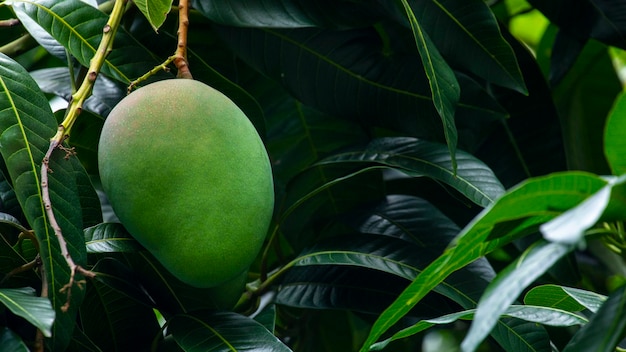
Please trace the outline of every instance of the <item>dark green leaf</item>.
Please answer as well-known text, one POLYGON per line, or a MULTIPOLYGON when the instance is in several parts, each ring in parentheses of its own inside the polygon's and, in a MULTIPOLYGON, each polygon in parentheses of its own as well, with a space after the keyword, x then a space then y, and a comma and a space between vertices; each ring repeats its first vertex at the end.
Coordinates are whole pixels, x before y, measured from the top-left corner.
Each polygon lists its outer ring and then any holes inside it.
MULTIPOLYGON (((380 34, 371 28, 365 29, 337 31, 303 28, 295 30, 262 29, 219 27, 218 32, 241 58, 257 70, 283 85, 291 95, 305 104, 330 115, 358 121, 364 124, 399 129, 405 134, 441 139, 443 135, 440 119, 434 107, 428 81, 421 65, 416 64, 419 58, 416 50, 389 56, 385 54, 380 34)), ((458 76, 462 94, 457 110, 457 128, 461 129, 461 123, 478 120, 487 122, 504 117, 503 112, 484 91, 475 88, 476 83, 466 77, 458 76)))
POLYGON ((293 28, 314 26, 327 27, 359 26, 373 23, 381 15, 367 2, 362 2, 327 0, 288 1, 284 0, 234 0, 220 1, 194 0, 192 4, 193 8, 198 10, 205 16, 215 22, 227 25, 249 27, 293 28))
POLYGON ((617 345, 623 337, 626 326, 626 287, 623 286, 611 294, 597 312, 591 318, 589 322, 578 331, 563 350, 563 352, 584 352, 588 351, 605 352, 609 352, 614 351, 617 345))
POLYGON ((579 203, 606 184, 606 181, 594 175, 583 173, 571 172, 550 175, 529 180, 508 192, 485 210, 463 229, 452 247, 426 268, 421 273, 387 310, 380 315, 362 349, 367 350, 371 344, 402 317, 427 293, 438 285, 451 273, 465 266, 480 257, 518 237, 536 231, 538 226, 579 203), (489 238, 497 223, 523 218, 527 219, 506 234, 499 234, 497 238, 489 238))
POLYGON ((126 295, 98 281, 94 281, 87 286, 87 291, 84 302, 79 311, 82 330, 102 351, 145 351, 152 341, 160 332, 155 313, 151 307, 137 303, 126 295))
MULTIPOLYGON (((41 259, 45 270, 53 307, 57 312, 57 319, 53 327, 52 344, 55 349, 64 349, 69 342, 74 326, 74 317, 85 292, 77 287, 73 287, 71 297, 61 290, 69 281, 70 271, 65 258, 61 255, 60 247, 43 205, 40 172, 43 159, 52 138, 57 130, 57 124, 46 99, 35 82, 21 66, 0 53, 0 136, 1 152, 13 181, 13 186, 30 225, 33 229, 39 242, 41 259), (69 312, 62 312, 61 307, 67 303, 69 298, 69 312)), ((77 265, 85 265, 86 257, 82 227, 81 205, 78 194, 73 163, 65 158, 65 152, 56 149, 49 161, 49 168, 54 171, 48 174, 48 184, 51 204, 57 221, 63 233, 69 253, 77 265)))
POLYGON ((0 327, 0 345, 4 350, 14 352, 28 352, 30 351, 26 344, 22 340, 16 333, 12 331, 7 327, 0 327))
POLYGON ((55 320, 55 312, 51 304, 49 299, 35 296, 35 290, 28 287, 26 288, 13 289, 5 288, 0 288, 0 302, 15 314, 25 319, 31 324, 38 328, 46 337, 50 337, 52 332, 52 326, 55 320))
POLYGON ((531 4, 562 29, 581 39, 593 38, 605 43, 611 45, 626 49, 626 21, 623 16, 624 11, 626 11, 626 4, 618 0, 580 0, 568 1, 564 0, 548 1, 528 0, 531 4))
POLYGON ((172 333, 177 343, 186 351, 207 351, 211 350, 220 351, 277 351, 292 351, 263 326, 252 319, 232 312, 212 312, 200 311, 195 313, 180 314, 173 317, 169 322, 168 330, 172 333))
POLYGON ((494 174, 484 163, 467 153, 458 150, 456 156, 458 167, 455 174, 448 148, 444 145, 407 137, 387 137, 373 140, 369 145, 362 149, 338 154, 323 160, 317 165, 324 165, 338 163, 359 163, 367 165, 372 163, 381 164, 395 169, 414 177, 427 176, 443 182, 450 185, 475 203, 486 207, 503 194, 504 189, 494 174))
POLYGON ((401 0, 402 4, 405 10, 414 35, 416 44, 421 58, 423 67, 429 82, 433 103, 442 121, 445 138, 451 158, 452 169, 455 175, 457 170, 456 151, 458 136, 454 119, 455 110, 460 97, 460 88, 453 71, 448 65, 435 46, 416 18, 407 0, 401 0))
POLYGON ((98 225, 85 229, 85 240, 87 253, 106 253, 125 252, 132 253, 142 250, 143 248, 135 239, 131 237, 121 224, 117 223, 103 223, 98 225))

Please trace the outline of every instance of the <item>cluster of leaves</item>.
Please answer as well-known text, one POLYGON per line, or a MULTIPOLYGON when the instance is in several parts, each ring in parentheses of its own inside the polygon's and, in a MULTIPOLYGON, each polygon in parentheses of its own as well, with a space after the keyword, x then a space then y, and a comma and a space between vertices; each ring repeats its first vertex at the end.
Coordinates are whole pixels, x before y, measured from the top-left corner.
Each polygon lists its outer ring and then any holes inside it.
MULTIPOLYGON (((451 333, 463 350, 548 351, 612 351, 623 336, 626 323, 623 252, 626 242, 623 222, 626 218, 626 99, 612 62, 626 46, 623 1, 455 0, 435 1, 193 0, 187 48, 193 77, 223 91, 245 111, 264 139, 273 164, 277 203, 267 243, 251 271, 247 290, 234 311, 215 311, 205 291, 188 287, 173 278, 117 224, 98 186, 97 147, 101 124, 132 82, 166 60, 176 48, 177 19, 170 0, 146 0, 129 3, 107 59, 68 141, 78 155, 52 154, 48 184, 53 209, 75 262, 93 271, 97 277, 66 292, 69 271, 42 203, 41 163, 65 109, 50 110, 50 98, 70 100, 97 47, 114 1, 46 0, 0 1, 0 61, 0 274, 0 347, 25 352, 43 339, 49 351, 222 350, 320 351, 417 350, 434 334, 451 333)), ((172 79, 176 72, 159 72, 149 80, 172 79)))

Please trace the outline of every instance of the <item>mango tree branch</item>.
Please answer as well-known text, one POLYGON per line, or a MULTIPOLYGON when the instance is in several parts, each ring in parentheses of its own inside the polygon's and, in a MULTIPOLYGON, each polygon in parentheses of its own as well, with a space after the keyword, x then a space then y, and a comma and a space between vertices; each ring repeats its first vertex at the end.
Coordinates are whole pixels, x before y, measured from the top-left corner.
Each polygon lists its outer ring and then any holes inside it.
POLYGON ((76 264, 68 251, 67 245, 61 229, 57 222, 50 199, 48 179, 48 173, 53 171, 49 169, 49 161, 53 152, 58 148, 63 149, 68 158, 73 151, 63 146, 63 142, 69 136, 69 132, 77 117, 80 113, 84 102, 91 93, 94 84, 107 55, 111 51, 114 37, 121 20, 127 0, 116 0, 110 16, 103 30, 103 36, 94 56, 91 60, 88 72, 79 88, 73 95, 64 120, 59 126, 56 135, 51 139, 49 147, 42 162, 41 173, 42 200, 48 220, 55 234, 60 246, 61 253, 70 269, 70 280, 61 290, 67 294, 67 302, 61 309, 68 310, 71 296, 71 289, 75 282, 76 271, 86 277, 94 277, 94 274, 76 264))
POLYGON ((188 12, 189 12, 189 0, 180 0, 178 5, 179 13, 178 41, 177 48, 174 58, 174 64, 178 71, 177 77, 180 78, 193 79, 193 78, 189 69, 187 58, 187 37, 189 22, 188 12))

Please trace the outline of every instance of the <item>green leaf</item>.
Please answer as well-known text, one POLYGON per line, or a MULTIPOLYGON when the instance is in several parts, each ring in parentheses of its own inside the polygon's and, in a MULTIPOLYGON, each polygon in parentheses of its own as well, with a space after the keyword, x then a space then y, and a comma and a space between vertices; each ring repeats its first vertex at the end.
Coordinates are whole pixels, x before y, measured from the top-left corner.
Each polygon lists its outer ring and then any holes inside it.
POLYGON ((22 340, 15 332, 11 331, 8 327, 5 326, 0 328, 0 344, 6 351, 17 352, 29 352, 30 350, 26 344, 22 340))
MULTIPOLYGON (((11 2, 18 18, 22 19, 27 16, 32 19, 64 47, 84 66, 88 67, 90 59, 94 56, 102 35, 102 31, 108 19, 107 15, 95 8, 79 0, 44 0, 36 2, 25 0, 15 0, 11 2)), ((113 51, 107 57, 102 68, 102 72, 115 79, 127 84, 135 77, 139 77, 161 63, 156 58, 122 28, 116 33, 113 51)))
POLYGON ((623 93, 617 97, 609 114, 604 131, 604 152, 609 163, 611 170, 614 175, 621 175, 626 173, 626 158, 623 157, 626 153, 626 93, 623 93))
POLYGON ((489 205, 504 193, 504 188, 488 166, 468 153, 458 150, 456 156, 458 166, 455 172, 448 148, 444 145, 413 138, 403 137, 387 137, 372 140, 365 148, 354 151, 344 152, 322 160, 318 165, 340 164, 344 163, 349 164, 358 163, 366 165, 373 163, 380 164, 390 167, 414 177, 427 176, 443 182, 453 187, 472 201, 484 207, 489 205))
POLYGON ((0 303, 7 307, 13 313, 23 318, 40 330, 47 337, 51 337, 52 332, 51 329, 55 319, 55 312, 51 304, 49 299, 35 296, 35 290, 29 287, 13 289, 7 288, 0 288, 0 303))
POLYGON ((550 307, 573 312, 581 311, 585 309, 595 313, 604 302, 607 297, 597 293, 580 289, 555 285, 543 285, 532 288, 525 296, 524 303, 528 305, 533 305, 550 307))
POLYGON ((577 332, 562 351, 565 352, 583 352, 587 351, 608 352, 612 352, 623 337, 626 327, 626 285, 613 292, 600 308, 591 318, 588 323, 577 332))
POLYGON ((191 5, 212 21, 226 25, 244 27, 294 28, 315 26, 324 27, 334 27, 361 26, 373 23, 380 17, 380 11, 366 3, 355 2, 310 0, 294 2, 283 0, 194 0, 191 5))
POLYGON ((161 331, 152 307, 140 304, 130 298, 125 294, 110 287, 97 280, 88 284, 84 303, 79 310, 82 331, 103 351, 137 351, 144 350, 161 331))
POLYGON ((432 99, 436 109, 442 120, 445 138, 450 154, 453 173, 456 174, 457 168, 457 163, 455 155, 456 151, 458 136, 454 119, 455 110, 460 97, 460 88, 453 71, 448 65, 428 36, 416 18, 407 0, 401 0, 402 4, 405 10, 414 35, 415 40, 430 87, 432 95, 432 99))
MULTIPOLYGON (((336 31, 307 28, 292 30, 215 27, 219 35, 231 45, 236 54, 257 71, 280 83, 296 99, 326 114, 359 122, 366 125, 379 126, 400 130, 405 134, 442 140, 443 136, 440 117, 434 107, 427 77, 421 65, 416 65, 419 59, 417 50, 413 49, 390 56, 384 52, 381 34, 372 28, 336 31)), ((464 123, 480 121, 487 123, 504 117, 505 113, 492 98, 473 81, 463 76, 458 76, 462 94, 457 110, 457 128, 461 128, 464 123)))
POLYGON ((535 232, 540 224, 544 223, 578 204, 605 185, 606 181, 594 175, 577 172, 566 172, 553 174, 528 180, 508 192, 487 208, 465 227, 456 239, 454 245, 428 266, 398 298, 390 307, 378 317, 362 349, 364 351, 403 316, 429 292, 442 282, 448 275, 515 238, 535 232), (509 226, 504 231, 496 225, 508 222, 509 226))
POLYGON ((597 223, 604 212, 609 203, 611 195, 611 185, 607 185, 585 200, 575 207, 546 223, 541 225, 540 229, 545 239, 554 242, 569 244, 579 243, 583 238, 585 231, 597 223))
POLYGON ((498 273, 481 298, 477 307, 473 322, 461 345, 462 351, 474 351, 489 334, 497 322, 499 318, 524 290, 551 267, 554 263, 573 250, 573 246, 557 243, 541 243, 530 248, 506 268, 498 273))
POLYGON ((103 223, 98 225, 85 229, 85 240, 87 253, 93 254, 96 253, 107 253, 124 252, 133 253, 144 249, 135 239, 131 237, 121 224, 117 223, 103 223))
POLYGON ((134 3, 144 15, 148 20, 151 25, 155 31, 164 23, 167 16, 171 9, 172 4, 174 0, 135 0, 134 3))
POLYGON ((176 315, 169 320, 168 330, 172 333, 177 343, 186 351, 194 351, 198 350, 207 351, 213 350, 220 351, 236 351, 257 350, 283 352, 292 351, 261 324, 248 317, 230 312, 218 312, 199 311, 191 313, 176 315))
MULTIPOLYGON (((548 307, 525 305, 511 305, 503 312, 502 316, 507 317, 512 317, 540 324, 561 327, 584 325, 588 321, 585 317, 565 311, 548 307)), ((376 351, 384 349, 390 342, 417 334, 435 325, 444 325, 452 323, 458 320, 475 320, 476 309, 471 309, 431 319, 422 320, 415 324, 396 333, 389 338, 371 346, 370 351, 376 351)))
MULTIPOLYGON (((77 287, 73 287, 71 297, 60 290, 69 282, 70 271, 65 258, 61 255, 60 247, 43 204, 40 174, 42 161, 50 143, 50 138, 56 134, 57 125, 46 98, 24 68, 5 56, 0 54, 0 136, 1 152, 10 174, 16 194, 30 226, 34 231, 39 243, 41 257, 53 306, 58 315, 52 331, 52 344, 55 349, 64 349, 69 342, 74 326, 74 317, 84 295, 83 291, 77 287), (69 302, 69 310, 65 313, 60 308, 69 302)), ((51 204, 56 219, 63 233, 69 252, 75 263, 84 266, 86 261, 82 222, 81 205, 78 193, 73 162, 66 159, 63 151, 57 150, 52 155, 49 161, 49 168, 54 171, 48 174, 48 184, 51 204)))

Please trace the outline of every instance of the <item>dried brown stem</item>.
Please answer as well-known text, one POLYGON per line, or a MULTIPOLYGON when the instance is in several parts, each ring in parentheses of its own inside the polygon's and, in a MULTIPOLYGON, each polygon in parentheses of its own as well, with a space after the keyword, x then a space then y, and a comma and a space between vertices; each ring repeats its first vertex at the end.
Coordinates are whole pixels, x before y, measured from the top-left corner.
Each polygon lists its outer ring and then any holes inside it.
POLYGON ((178 71, 177 77, 180 78, 193 79, 193 78, 189 69, 187 58, 187 37, 189 22, 188 12, 189 12, 189 0, 179 0, 179 14, 178 41, 176 53, 174 55, 174 64, 178 71))
POLYGON ((5 20, 0 20, 0 27, 9 27, 16 26, 20 24, 20 21, 17 19, 9 19, 5 20))

